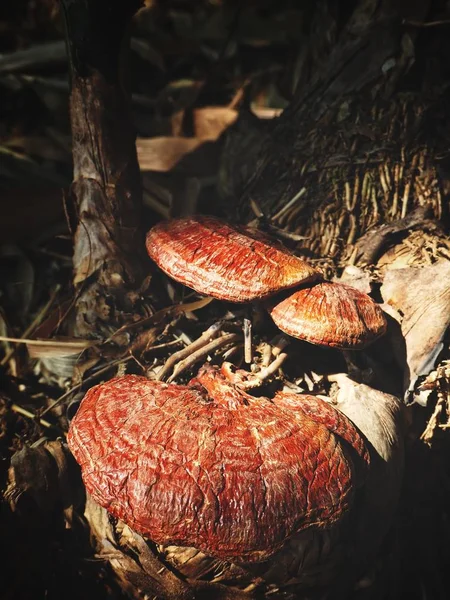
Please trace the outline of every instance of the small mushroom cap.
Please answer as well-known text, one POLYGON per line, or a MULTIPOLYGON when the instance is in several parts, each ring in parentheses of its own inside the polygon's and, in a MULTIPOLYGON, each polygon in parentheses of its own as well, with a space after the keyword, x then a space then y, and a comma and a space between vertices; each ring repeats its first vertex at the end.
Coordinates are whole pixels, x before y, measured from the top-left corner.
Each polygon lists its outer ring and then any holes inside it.
POLYGON ((369 460, 363 438, 353 424, 331 405, 314 397, 280 393, 272 400, 249 396, 228 382, 217 368, 205 366, 187 386, 163 383, 136 376, 119 377, 89 390, 71 424, 67 439, 71 450, 81 467, 84 482, 93 499, 131 527, 159 543, 194 547, 220 559, 248 562, 265 560, 280 548, 289 537, 312 525, 327 526, 339 521, 351 505, 355 489, 369 460))
POLYGON ((368 345, 385 333, 387 323, 381 308, 367 295, 348 285, 329 282, 321 282, 307 288, 303 288, 293 293, 280 302, 269 308, 271 316, 278 328, 292 336, 314 344, 345 349, 362 348, 368 345))
POLYGON ((233 302, 246 302, 267 297, 275 293, 305 282, 320 278, 320 274, 306 262, 290 253, 286 248, 256 231, 244 227, 234 226, 214 217, 196 216, 197 217, 175 219, 159 223, 148 232, 146 243, 148 254, 167 275, 202 294, 233 302))

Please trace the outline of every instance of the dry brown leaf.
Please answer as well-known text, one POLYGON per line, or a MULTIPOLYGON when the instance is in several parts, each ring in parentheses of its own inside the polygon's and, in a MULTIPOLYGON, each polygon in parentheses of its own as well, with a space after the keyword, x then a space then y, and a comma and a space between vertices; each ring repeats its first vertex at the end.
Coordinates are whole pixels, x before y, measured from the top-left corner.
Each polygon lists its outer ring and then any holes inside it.
MULTIPOLYGON (((183 127, 186 111, 177 111, 172 118, 172 130, 173 136, 165 136, 150 138, 138 138, 136 142, 139 165, 142 171, 168 172, 179 163, 181 159, 195 150, 205 142, 215 142, 225 130, 237 120, 238 111, 229 107, 212 106, 197 109, 192 112, 192 121, 193 137, 183 137, 183 127)), ((281 110, 261 107, 253 110, 256 116, 263 119, 269 119, 279 115, 281 110)))
POLYGON ((364 293, 369 294, 371 293, 371 283, 369 274, 360 268, 353 265, 348 265, 344 269, 340 278, 334 278, 333 281, 336 281, 350 285, 355 288, 364 293))
MULTIPOLYGON (((192 119, 193 125, 192 125, 194 137, 214 141, 231 125, 235 122, 239 114, 237 110, 231 106, 210 106, 193 110, 192 119)), ((283 109, 278 109, 261 106, 252 106, 252 111, 254 115, 261 119, 271 119, 280 115, 283 109)), ((173 136, 183 136, 183 125, 185 118, 186 110, 176 112, 172 117, 172 132, 173 136)))
POLYGON ((68 298, 66 299, 61 299, 42 322, 34 331, 34 337, 37 339, 50 339, 51 337, 61 325, 63 321, 68 315, 73 304, 73 298, 68 298))
POLYGON ((208 107, 194 110, 193 118, 194 124, 194 132, 195 136, 201 139, 205 139, 214 141, 237 119, 238 113, 236 110, 226 107, 208 107))
POLYGON ((205 141, 197 138, 171 137, 157 137, 153 138, 138 138, 136 143, 138 159, 141 170, 146 171, 168 172, 185 156, 200 146, 205 141))
POLYGON ((189 587, 171 571, 165 568, 142 538, 120 522, 117 525, 117 529, 113 526, 106 510, 95 503, 87 493, 86 498, 86 506, 84 515, 90 525, 91 531, 96 541, 98 557, 108 561, 128 596, 137 600, 145 596, 153 597, 157 593, 162 593, 169 590, 175 594, 171 597, 182 597, 185 590, 189 587), (123 531, 119 542, 117 531, 123 531))
POLYGON ((402 315, 401 330, 406 343, 407 366, 405 370, 404 387, 405 391, 412 389, 419 375, 426 375, 433 369, 436 360, 443 346, 443 337, 450 324, 450 261, 440 261, 433 265, 421 268, 413 267, 387 270, 381 290, 383 301, 395 308, 402 315))
MULTIPOLYGON (((76 496, 72 491, 69 474, 70 470, 74 468, 74 461, 65 444, 59 441, 48 441, 40 445, 32 447, 27 446, 13 455, 8 475, 8 486, 5 497, 13 511, 21 507, 20 498, 24 496, 33 499, 34 512, 30 517, 39 518, 39 513, 47 513, 53 510, 58 503, 62 503, 65 508, 69 507, 76 496)), ((30 505, 25 503, 25 508, 30 505)))

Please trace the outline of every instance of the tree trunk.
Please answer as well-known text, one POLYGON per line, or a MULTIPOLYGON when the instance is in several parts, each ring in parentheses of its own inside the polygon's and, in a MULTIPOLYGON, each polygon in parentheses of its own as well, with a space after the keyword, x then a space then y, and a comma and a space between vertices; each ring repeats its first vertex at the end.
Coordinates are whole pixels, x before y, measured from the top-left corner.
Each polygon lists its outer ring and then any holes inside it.
POLYGON ((131 122, 128 98, 121 77, 123 54, 130 18, 141 5, 140 0, 61 0, 71 72, 70 110, 73 144, 74 177, 70 192, 70 204, 73 209, 70 219, 74 235, 74 283, 76 295, 74 334, 83 337, 105 336, 124 321, 127 314, 133 311, 137 296, 135 291, 142 282, 143 236, 139 228, 141 205, 140 176, 135 147, 135 136, 131 122))

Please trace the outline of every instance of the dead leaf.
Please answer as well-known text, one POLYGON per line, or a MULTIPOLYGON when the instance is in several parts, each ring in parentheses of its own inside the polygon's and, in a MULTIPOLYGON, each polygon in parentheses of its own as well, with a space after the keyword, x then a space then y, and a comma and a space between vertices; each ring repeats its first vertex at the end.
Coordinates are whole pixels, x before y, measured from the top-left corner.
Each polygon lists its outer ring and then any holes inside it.
POLYGON ((369 294, 371 293, 371 285, 370 278, 369 274, 360 268, 353 265, 348 265, 344 269, 340 278, 335 278, 332 280, 341 282, 349 285, 355 288, 364 293, 369 294))
POLYGON ((8 486, 5 494, 5 498, 13 511, 20 510, 22 496, 27 497, 35 501, 33 505, 26 503, 22 506, 29 507, 35 508, 29 518, 40 518, 36 513, 36 507, 41 514, 50 513, 60 501, 65 508, 70 507, 76 495, 71 493, 69 470, 74 468, 75 463, 66 445, 59 441, 48 441, 38 446, 26 446, 12 456, 8 477, 8 486))
POLYGON ((367 385, 355 382, 347 374, 339 373, 329 378, 337 383, 337 388, 332 388, 332 403, 354 423, 370 442, 370 466, 367 477, 361 490, 361 511, 358 515, 359 524, 357 530, 360 537, 360 547, 379 543, 393 515, 401 488, 404 459, 404 441, 407 425, 405 408, 401 401, 395 396, 382 392, 367 385))
POLYGON ((251 112, 260 119, 273 119, 281 115, 284 109, 280 108, 274 108, 262 106, 255 106, 251 105, 251 112))
POLYGON ((74 370, 80 358, 80 353, 56 355, 39 355, 35 358, 40 358, 40 369, 42 373, 46 373, 53 378, 59 378, 59 382, 73 378, 74 370))
MULTIPOLYGON (((210 106, 193 110, 192 119, 192 126, 193 136, 199 138, 212 141, 218 139, 223 132, 231 125, 235 122, 239 114, 237 110, 231 106, 210 106)), ((252 106, 251 110, 254 115, 261 119, 271 119, 280 115, 283 109, 278 109, 261 106, 252 106)), ((182 110, 174 114, 172 118, 172 134, 175 136, 183 136, 183 124, 186 117, 186 111, 182 110)))
POLYGON ((68 356, 73 354, 77 354, 81 351, 98 343, 91 340, 86 340, 78 338, 62 337, 44 340, 24 338, 17 338, 4 336, 0 336, 0 341, 12 342, 15 343, 26 344, 30 357, 35 358, 62 356, 68 356))
POLYGON ((237 119, 238 113, 236 110, 226 107, 206 107, 204 108, 194 110, 193 118, 194 130, 194 135, 200 139, 215 140, 237 119))
POLYGON ((413 267, 402 269, 387 270, 381 290, 383 300, 394 308, 402 315, 401 328, 405 340, 407 356, 407 366, 404 377, 404 392, 411 390, 420 375, 427 375, 434 367, 437 358, 443 346, 443 337, 450 324, 450 261, 440 261, 432 266, 419 268, 413 267))
MULTIPOLYGON (((193 152, 205 142, 215 142, 227 128, 235 122, 238 116, 238 111, 229 107, 211 106, 192 110, 191 120, 192 137, 183 136, 183 126, 187 114, 185 110, 177 111, 172 118, 172 130, 173 136, 165 136, 150 138, 138 138, 136 142, 139 165, 142 171, 148 171, 167 172, 174 168, 185 156, 193 152)), ((280 114, 280 110, 261 107, 253 110, 258 117, 266 119, 271 118, 280 114)))
POLYGON ((136 143, 138 159, 141 170, 146 171, 168 172, 187 154, 198 148, 205 141, 197 138, 173 137, 157 137, 153 138, 138 138, 136 143))

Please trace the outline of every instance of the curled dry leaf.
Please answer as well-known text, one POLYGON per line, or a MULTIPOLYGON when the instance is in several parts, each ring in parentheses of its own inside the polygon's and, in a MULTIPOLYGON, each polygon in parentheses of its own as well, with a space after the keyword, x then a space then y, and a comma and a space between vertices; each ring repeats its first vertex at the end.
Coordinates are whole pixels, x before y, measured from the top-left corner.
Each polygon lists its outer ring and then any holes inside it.
POLYGON ((371 466, 361 493, 358 517, 358 525, 352 532, 353 542, 358 553, 366 557, 375 551, 389 527, 396 509, 403 479, 404 457, 404 438, 406 431, 406 417, 404 405, 397 397, 372 388, 368 385, 357 383, 344 374, 338 374, 333 377, 337 384, 337 388, 332 395, 334 405, 350 419, 366 437, 371 447, 371 466))
MULTIPOLYGON (((61 502, 65 509, 72 504, 77 495, 70 483, 70 471, 75 465, 72 457, 68 451, 66 445, 59 441, 48 441, 37 447, 31 447, 27 446, 13 455, 8 475, 8 485, 5 496, 12 510, 20 509, 22 496, 26 496, 33 500, 33 505, 42 513, 47 513, 51 511, 61 502)), ((35 518, 35 513, 29 516, 35 518)), ((25 506, 31 506, 27 502, 25 506)))
POLYGON ((406 347, 406 358, 407 364, 404 377, 404 391, 411 390, 419 376, 426 375, 433 369, 437 358, 442 349, 444 335, 450 324, 450 261, 442 260, 433 265, 421 268, 411 267, 403 269, 393 269, 386 272, 381 290, 382 297, 386 303, 393 307, 402 315, 401 328, 406 347))
POLYGON ((105 509, 98 505, 88 494, 86 501, 85 515, 90 525, 91 531, 96 541, 97 558, 108 561, 121 582, 121 587, 127 593, 127 597, 142 600, 143 596, 167 598, 189 598, 198 597, 210 597, 216 600, 249 600, 249 595, 238 587, 251 585, 253 589, 264 587, 264 582, 259 578, 230 563, 226 565, 221 561, 208 557, 195 549, 174 547, 165 549, 162 556, 138 534, 119 520, 114 526, 105 509), (174 569, 174 561, 169 560, 173 557, 174 552, 183 565, 185 570, 174 569), (186 581, 186 575, 199 578, 186 581), (167 568, 167 558, 171 563, 171 568, 167 568), (219 585, 222 580, 227 585, 219 585), (235 585, 229 586, 231 580, 235 585))
POLYGON ((349 420, 329 404, 314 397, 280 393, 272 400, 249 396, 228 382, 217 368, 206 365, 187 386, 171 385, 135 376, 124 376, 92 388, 86 395, 71 425, 68 437, 69 446, 81 467, 84 482, 93 499, 131 527, 161 544, 175 544, 194 547, 220 559, 250 562, 265 560, 281 548, 288 539, 311 526, 326 527, 340 521, 352 504, 355 490, 362 482, 369 463, 369 455, 361 435, 349 420))
POLYGON ((257 231, 238 226, 231 225, 217 218, 205 216, 199 216, 191 218, 177 219, 159 223, 148 232, 146 242, 149 255, 163 271, 171 277, 202 294, 234 302, 245 302, 263 298, 301 283, 320 278, 320 274, 306 262, 290 253, 286 248, 269 240, 257 231))
POLYGON ((320 282, 310 287, 300 289, 271 307, 269 311, 276 325, 283 331, 292 336, 315 344, 340 348, 361 348, 371 343, 383 334, 386 329, 386 320, 380 307, 367 295, 348 285, 329 282, 320 282))
POLYGON ((368 272, 356 266, 352 265, 347 265, 344 269, 340 278, 332 280, 342 284, 349 285, 354 288, 365 294, 370 294, 371 290, 371 280, 370 276, 368 272))

